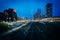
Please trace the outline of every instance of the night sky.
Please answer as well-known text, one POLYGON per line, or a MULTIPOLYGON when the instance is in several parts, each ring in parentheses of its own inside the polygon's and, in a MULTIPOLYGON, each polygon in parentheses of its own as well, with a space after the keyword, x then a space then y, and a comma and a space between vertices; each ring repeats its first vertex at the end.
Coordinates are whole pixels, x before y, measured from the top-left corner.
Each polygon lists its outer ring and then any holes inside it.
POLYGON ((15 9, 17 13, 18 16, 24 18, 22 17, 27 17, 31 19, 33 18, 33 16, 36 12, 38 8, 40 9, 41 7, 41 14, 47 13, 46 12, 46 4, 48 3, 52 3, 53 5, 53 10, 52 8, 53 12, 53 16, 60 16, 60 1, 58 0, 0 0, 0 12, 1 12, 6 9, 11 8, 15 9))

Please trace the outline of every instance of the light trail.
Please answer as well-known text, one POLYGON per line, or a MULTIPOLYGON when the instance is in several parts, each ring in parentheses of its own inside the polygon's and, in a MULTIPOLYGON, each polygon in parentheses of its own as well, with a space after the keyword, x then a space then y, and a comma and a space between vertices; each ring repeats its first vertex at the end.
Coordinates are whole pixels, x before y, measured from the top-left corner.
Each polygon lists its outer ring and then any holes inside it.
POLYGON ((6 32, 1 35, 6 35, 7 34, 15 31, 28 24, 29 22, 26 23, 21 25, 21 26, 14 28, 13 29, 6 32))

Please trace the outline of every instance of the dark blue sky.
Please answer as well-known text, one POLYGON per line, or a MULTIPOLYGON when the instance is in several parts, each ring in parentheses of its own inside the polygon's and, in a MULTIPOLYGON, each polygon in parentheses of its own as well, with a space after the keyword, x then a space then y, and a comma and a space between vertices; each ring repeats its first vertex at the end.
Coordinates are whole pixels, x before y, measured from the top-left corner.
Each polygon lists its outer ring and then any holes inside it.
POLYGON ((36 12, 38 8, 41 8, 42 13, 41 11, 42 14, 46 13, 46 8, 45 10, 46 6, 47 3, 52 3, 53 5, 53 16, 60 16, 60 1, 58 0, 0 0, 0 11, 3 11, 5 9, 12 8, 16 10, 17 11, 17 15, 20 17, 27 17, 31 19, 32 17, 33 19, 33 16, 36 12))

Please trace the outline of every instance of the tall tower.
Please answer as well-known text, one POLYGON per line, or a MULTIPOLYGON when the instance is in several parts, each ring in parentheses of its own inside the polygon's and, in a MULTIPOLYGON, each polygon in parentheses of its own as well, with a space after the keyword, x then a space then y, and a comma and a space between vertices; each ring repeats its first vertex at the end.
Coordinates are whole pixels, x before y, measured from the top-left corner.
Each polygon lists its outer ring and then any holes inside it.
POLYGON ((34 16, 34 20, 39 20, 41 17, 41 9, 38 9, 35 15, 34 16))
POLYGON ((36 15, 37 13, 37 18, 41 18, 41 9, 38 9, 36 15))
POLYGON ((48 3, 46 6, 46 13, 47 17, 52 17, 52 3, 48 3))

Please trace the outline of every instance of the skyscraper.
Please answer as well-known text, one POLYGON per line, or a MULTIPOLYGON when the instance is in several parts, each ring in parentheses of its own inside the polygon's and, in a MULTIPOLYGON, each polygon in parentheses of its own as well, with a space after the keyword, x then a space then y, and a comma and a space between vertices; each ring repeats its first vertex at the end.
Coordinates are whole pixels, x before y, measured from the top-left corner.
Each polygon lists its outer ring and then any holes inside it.
POLYGON ((34 13, 34 20, 39 20, 41 17, 41 9, 38 9, 36 13, 35 15, 34 13))
POLYGON ((47 17, 52 17, 52 3, 48 3, 46 6, 46 13, 47 17))

